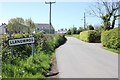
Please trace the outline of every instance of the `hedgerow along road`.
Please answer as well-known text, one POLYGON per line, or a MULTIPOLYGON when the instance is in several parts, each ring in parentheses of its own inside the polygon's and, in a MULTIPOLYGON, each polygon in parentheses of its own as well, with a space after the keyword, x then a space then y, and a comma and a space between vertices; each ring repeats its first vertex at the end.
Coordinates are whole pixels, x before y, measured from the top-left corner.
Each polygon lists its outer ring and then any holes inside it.
POLYGON ((59 78, 118 78, 118 54, 116 53, 111 52, 103 49, 102 48, 100 43, 88 43, 81 41, 78 39, 71 37, 67 37, 67 42, 63 45, 58 48, 57 50, 56 48, 56 55, 57 63, 59 74, 59 78))

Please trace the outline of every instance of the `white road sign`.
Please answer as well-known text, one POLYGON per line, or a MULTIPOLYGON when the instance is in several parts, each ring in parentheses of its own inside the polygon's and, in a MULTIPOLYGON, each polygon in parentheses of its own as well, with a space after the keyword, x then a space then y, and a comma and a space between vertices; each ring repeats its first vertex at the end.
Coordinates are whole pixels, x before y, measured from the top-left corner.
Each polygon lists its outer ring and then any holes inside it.
POLYGON ((23 44, 34 43, 34 37, 30 37, 32 38, 25 38, 17 39, 9 40, 9 46, 19 45, 23 44))

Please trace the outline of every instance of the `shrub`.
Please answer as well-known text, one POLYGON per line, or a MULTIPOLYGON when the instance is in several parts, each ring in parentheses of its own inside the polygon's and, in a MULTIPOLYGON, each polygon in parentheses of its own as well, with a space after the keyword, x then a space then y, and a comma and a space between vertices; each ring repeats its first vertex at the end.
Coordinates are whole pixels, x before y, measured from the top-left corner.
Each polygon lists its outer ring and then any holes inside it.
POLYGON ((84 31, 80 33, 80 38, 82 41, 89 42, 100 42, 100 33, 98 31, 94 30, 87 30, 89 31, 84 31))
POLYGON ((4 41, 8 39, 8 35, 7 34, 3 34, 2 37, 3 42, 4 41))
MULTIPOLYGON (((55 50, 55 48, 56 48, 63 44, 66 40, 65 36, 61 34, 44 34, 40 32, 41 33, 38 33, 34 34, 35 42, 35 46, 34 59, 32 58, 31 51, 31 44, 21 45, 13 46, 14 52, 14 57, 12 60, 10 49, 7 43, 8 43, 8 37, 8 35, 4 35, 3 39, 5 41, 7 41, 7 42, 3 42, 6 44, 4 46, 3 44, 2 51, 2 63, 3 61, 2 68, 2 77, 5 78, 13 78, 11 77, 18 78, 44 78, 46 73, 48 72, 50 68, 51 60, 53 54, 55 50)), ((30 35, 28 34, 15 34, 14 33, 13 38, 20 38, 27 37, 30 35)))
POLYGON ((120 30, 118 30, 118 28, 115 28, 108 31, 108 30, 107 31, 103 31, 101 35, 101 42, 102 42, 102 46, 106 47, 116 49, 120 48, 120 43, 119 42, 120 41, 120 38, 118 36, 120 36, 120 34, 117 33, 120 33, 120 30), (119 31, 119 32, 118 32, 119 31))
POLYGON ((23 38, 25 36, 22 34, 14 34, 12 35, 14 39, 15 37, 16 39, 19 38, 23 38))
POLYGON ((84 30, 83 27, 79 27, 78 32, 79 35, 80 33, 81 32, 84 30))
POLYGON ((94 30, 94 27, 92 25, 88 25, 87 28, 89 30, 94 30))
POLYGON ((69 35, 71 35, 71 30, 69 29, 66 34, 69 35))
POLYGON ((77 29, 78 28, 74 27, 70 29, 71 33, 72 34, 76 34, 77 30, 77 29))

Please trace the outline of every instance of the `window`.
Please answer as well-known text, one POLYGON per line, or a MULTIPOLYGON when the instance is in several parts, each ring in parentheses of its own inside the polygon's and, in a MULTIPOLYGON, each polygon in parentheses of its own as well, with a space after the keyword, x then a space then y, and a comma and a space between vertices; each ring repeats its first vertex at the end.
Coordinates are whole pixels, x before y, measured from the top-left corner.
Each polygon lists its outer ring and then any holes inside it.
POLYGON ((39 30, 39 28, 36 29, 39 30))

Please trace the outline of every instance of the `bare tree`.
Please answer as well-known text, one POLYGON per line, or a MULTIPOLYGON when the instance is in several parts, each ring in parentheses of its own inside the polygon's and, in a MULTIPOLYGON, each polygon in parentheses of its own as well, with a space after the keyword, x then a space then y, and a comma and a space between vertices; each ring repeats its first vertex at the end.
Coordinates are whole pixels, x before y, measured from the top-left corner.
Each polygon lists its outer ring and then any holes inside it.
POLYGON ((95 3, 97 4, 93 7, 89 9, 91 9, 90 14, 91 14, 100 18, 103 20, 103 25, 105 26, 105 30, 113 29, 115 25, 115 21, 119 18, 117 17, 120 17, 120 14, 118 14, 118 10, 120 9, 120 1, 116 2, 118 1, 115 2, 112 0, 108 2, 105 0, 99 0, 95 3))

